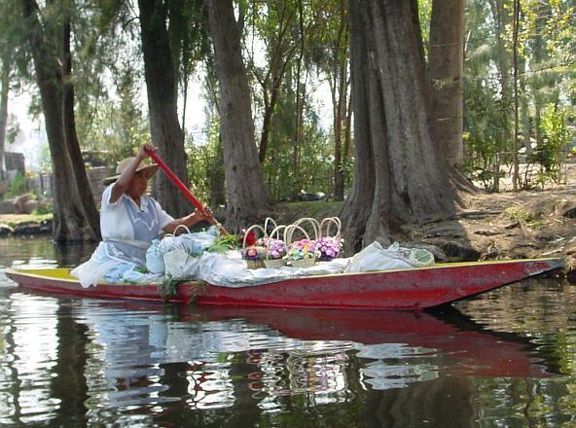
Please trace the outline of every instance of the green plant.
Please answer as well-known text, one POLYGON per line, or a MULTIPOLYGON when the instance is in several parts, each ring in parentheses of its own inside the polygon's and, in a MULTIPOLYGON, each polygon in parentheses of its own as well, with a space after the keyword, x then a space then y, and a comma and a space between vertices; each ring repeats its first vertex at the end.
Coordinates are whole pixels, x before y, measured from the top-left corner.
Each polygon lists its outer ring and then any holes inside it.
POLYGON ((206 251, 211 252, 222 254, 229 250, 237 249, 241 247, 241 239, 239 235, 231 234, 219 236, 214 240, 214 243, 206 251))
POLYGON ((7 193, 7 197, 15 197, 26 193, 27 183, 26 178, 19 171, 15 176, 13 180, 11 181, 9 189, 7 193))
POLYGON ((517 221, 521 221, 532 227, 536 228, 541 226, 542 222, 541 215, 537 213, 530 212, 523 208, 519 206, 513 206, 508 208, 503 212, 511 219, 517 221))
POLYGON ((169 300, 171 296, 175 295, 177 291, 177 286, 179 282, 179 281, 169 278, 164 281, 163 282, 158 284, 158 291, 165 301, 169 300))
POLYGON ((573 107, 560 107, 549 103, 543 110, 541 124, 543 137, 533 151, 527 158, 528 163, 538 165, 535 177, 536 184, 542 189, 547 182, 558 182, 561 174, 561 167, 566 158, 569 145, 574 139, 575 136, 574 129, 569 126, 569 122, 574 113, 573 107))
POLYGON ((53 213, 53 208, 51 204, 42 204, 32 211, 32 214, 35 215, 40 216, 53 213))

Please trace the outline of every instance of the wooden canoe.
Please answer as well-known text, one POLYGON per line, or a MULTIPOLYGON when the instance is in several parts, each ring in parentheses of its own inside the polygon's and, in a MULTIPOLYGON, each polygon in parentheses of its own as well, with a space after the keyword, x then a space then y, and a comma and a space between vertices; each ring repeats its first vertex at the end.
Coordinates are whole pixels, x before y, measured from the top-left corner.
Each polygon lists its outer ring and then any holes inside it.
POLYGON ((4 273, 22 288, 53 294, 61 294, 97 298, 179 302, 184 303, 194 302, 200 305, 300 308, 373 309, 425 309, 449 303, 476 295, 533 276, 563 268, 565 262, 560 257, 537 259, 454 263, 438 264, 430 267, 344 274, 323 275, 289 279, 263 285, 236 287, 217 286, 198 281, 189 281, 176 284, 127 284, 101 283, 94 287, 83 288, 75 278, 70 276, 68 268, 28 269, 6 269, 4 273))

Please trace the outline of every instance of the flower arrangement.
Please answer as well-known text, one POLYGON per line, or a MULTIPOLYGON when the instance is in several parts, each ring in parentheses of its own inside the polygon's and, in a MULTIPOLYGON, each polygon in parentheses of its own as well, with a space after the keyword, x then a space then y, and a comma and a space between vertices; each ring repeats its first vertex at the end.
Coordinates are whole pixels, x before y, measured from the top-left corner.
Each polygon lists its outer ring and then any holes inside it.
POLYGON ((257 240, 256 244, 240 249, 243 260, 245 260, 249 269, 256 269, 264 267, 264 257, 266 253, 266 247, 262 245, 257 240))
POLYGON ((317 249, 315 241, 308 238, 305 238, 292 242, 289 246, 287 251, 286 258, 291 261, 295 261, 305 259, 315 259, 319 257, 320 253, 317 249))
POLYGON ((262 260, 264 255, 266 251, 265 247, 253 245, 253 246, 248 247, 241 249, 241 254, 243 259, 249 261, 258 261, 262 260))
POLYGON ((327 237, 322 237, 316 240, 316 248, 320 253, 319 259, 322 261, 329 261, 335 258, 340 256, 343 250, 343 239, 335 236, 325 236, 327 237))
POLYGON ((277 260, 281 259, 286 255, 288 250, 287 245, 283 240, 272 238, 268 238, 266 245, 266 249, 265 258, 268 259, 277 260))
POLYGON ((242 247, 240 251, 242 258, 246 261, 248 269, 256 269, 264 267, 264 262, 263 260, 266 249, 263 238, 256 238, 256 231, 260 231, 261 235, 265 235, 263 228, 257 225, 254 225, 246 230, 242 230, 242 247))

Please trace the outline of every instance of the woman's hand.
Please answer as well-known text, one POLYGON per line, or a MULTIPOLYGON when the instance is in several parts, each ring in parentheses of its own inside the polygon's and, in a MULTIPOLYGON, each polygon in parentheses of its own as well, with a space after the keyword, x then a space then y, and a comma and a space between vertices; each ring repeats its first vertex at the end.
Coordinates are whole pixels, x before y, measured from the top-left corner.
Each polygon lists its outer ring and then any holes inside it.
POLYGON ((210 209, 209 207, 205 206, 200 210, 195 211, 196 215, 200 220, 198 221, 207 220, 213 218, 213 213, 210 209))
POLYGON ((148 143, 142 144, 139 148, 137 155, 138 160, 142 160, 149 156, 149 152, 155 152, 158 150, 156 146, 149 142, 148 143))
POLYGON ((163 230, 167 233, 174 233, 174 231, 178 225, 183 225, 189 228, 203 221, 210 221, 213 217, 212 211, 206 206, 201 209, 196 210, 192 213, 184 217, 175 220, 167 225, 163 230))

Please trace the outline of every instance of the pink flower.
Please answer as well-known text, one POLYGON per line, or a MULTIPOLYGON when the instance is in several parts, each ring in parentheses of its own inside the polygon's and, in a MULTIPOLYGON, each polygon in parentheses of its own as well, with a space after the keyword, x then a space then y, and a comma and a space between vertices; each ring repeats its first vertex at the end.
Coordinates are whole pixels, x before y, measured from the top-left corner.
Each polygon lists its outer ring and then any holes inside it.
POLYGON ((320 259, 326 261, 330 260, 339 256, 343 249, 343 241, 341 238, 328 236, 330 237, 322 237, 316 241, 316 246, 317 250, 321 253, 320 259))
POLYGON ((317 250, 317 246, 315 241, 306 238, 298 241, 295 241, 290 244, 287 254, 287 258, 294 260, 298 260, 304 258, 308 258, 319 257, 321 253, 317 250))
POLYGON ((262 255, 263 255, 265 251, 265 247, 255 246, 251 246, 243 249, 241 251, 242 258, 245 260, 250 260, 257 261, 262 259, 262 255))

